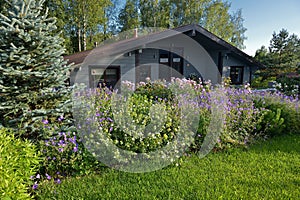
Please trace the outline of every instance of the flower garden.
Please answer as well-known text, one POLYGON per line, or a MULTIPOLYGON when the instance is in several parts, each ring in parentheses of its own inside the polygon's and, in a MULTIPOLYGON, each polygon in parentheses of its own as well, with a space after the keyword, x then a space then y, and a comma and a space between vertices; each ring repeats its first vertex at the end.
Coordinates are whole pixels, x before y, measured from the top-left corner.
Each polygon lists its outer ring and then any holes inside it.
POLYGON ((279 92, 258 91, 251 89, 249 85, 234 88, 226 81, 221 85, 212 85, 208 82, 174 78, 170 83, 157 80, 138 83, 123 82, 118 89, 112 90, 107 88, 85 89, 78 86, 70 88, 66 82, 68 78, 67 73, 71 66, 66 64, 63 58, 63 41, 56 31, 55 19, 48 17, 48 11, 43 6, 44 1, 33 1, 14 0, 7 7, 7 12, 0 14, 0 167, 0 199, 168 199, 299 199, 300 195, 299 142, 300 124, 299 97, 295 87, 289 97, 279 92))
MULTIPOLYGON (((297 97, 286 96, 280 93, 254 91, 247 85, 241 88, 234 88, 225 84, 221 86, 211 86, 209 82, 203 83, 185 79, 172 79, 171 83, 159 81, 135 84, 128 82, 122 82, 122 96, 118 95, 118 91, 105 88, 78 90, 73 94, 73 113, 76 123, 70 124, 67 116, 61 116, 55 119, 45 118, 40 122, 40 131, 41 139, 33 144, 13 137, 13 133, 8 129, 1 129, 0 149, 1 153, 1 179, 2 197, 26 198, 30 195, 40 197, 50 192, 42 188, 60 187, 63 183, 70 184, 70 178, 75 177, 88 181, 89 177, 100 176, 111 167, 122 171, 137 172, 158 171, 150 173, 163 173, 158 169, 179 171, 186 166, 185 160, 197 157, 206 138, 211 134, 209 129, 215 128, 209 124, 213 118, 213 104, 217 105, 224 115, 221 126, 220 133, 213 144, 209 158, 225 156, 224 152, 229 152, 235 149, 251 148, 253 144, 279 136, 290 135, 299 140, 300 121, 299 112, 299 101, 297 97), (138 154, 150 152, 148 159, 154 161, 162 157, 166 157, 160 162, 152 162, 148 169, 139 169, 138 154), (107 143, 115 145, 111 156, 107 156, 111 149, 105 148, 107 143), (213 91, 223 94, 222 98, 213 99, 213 91), (122 150, 133 152, 128 158, 122 154, 122 150), (159 153, 155 152, 173 143, 169 148, 159 153), (148 131, 148 138, 142 135, 148 131), (187 95, 187 90, 192 91, 187 95)), ((295 150, 297 158, 293 162, 299 161, 299 151, 295 150)), ((299 175, 299 170, 295 169, 294 176, 299 175)), ((112 168, 112 174, 117 173, 112 168)), ((295 148, 300 147, 297 142, 295 148)), ((299 184, 296 179, 294 184, 299 184)), ((208 162, 207 157, 204 162, 208 162)))

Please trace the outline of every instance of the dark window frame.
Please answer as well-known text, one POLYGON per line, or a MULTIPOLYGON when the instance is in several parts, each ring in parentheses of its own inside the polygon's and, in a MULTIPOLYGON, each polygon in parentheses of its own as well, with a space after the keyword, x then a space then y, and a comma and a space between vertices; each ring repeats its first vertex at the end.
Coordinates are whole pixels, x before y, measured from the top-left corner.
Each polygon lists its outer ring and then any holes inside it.
POLYGON ((179 54, 176 53, 171 50, 159 49, 158 60, 159 58, 159 64, 162 65, 166 65, 170 67, 169 69, 166 69, 162 71, 160 69, 159 74, 159 78, 166 78, 165 75, 166 73, 170 75, 168 76, 171 76, 166 79, 170 79, 173 75, 172 70, 174 70, 178 72, 179 74, 183 75, 184 69, 184 63, 183 52, 184 48, 178 47, 177 47, 173 49, 176 51, 176 50, 180 52, 179 54), (178 63, 173 61, 174 58, 180 58, 180 62, 178 63), (168 58, 168 62, 161 62, 161 58, 164 59, 168 58), (175 67, 175 65, 178 65, 178 64, 180 65, 175 67), (179 70, 175 69, 178 68, 179 68, 179 70), (183 55, 180 55, 181 54, 183 55))
MULTIPOLYGON (((113 86, 108 83, 107 80, 106 70, 111 69, 116 69, 117 73, 116 74, 116 78, 117 82, 120 80, 121 74, 120 66, 112 66, 106 67, 108 66, 94 65, 90 65, 89 68, 89 83, 91 88, 100 87, 100 85, 101 81, 99 79, 98 82, 95 86, 95 81, 92 76, 92 70, 95 69, 105 69, 103 75, 104 76, 103 79, 104 79, 103 83, 105 83, 107 87, 114 87, 115 85, 113 86)), ((102 78, 103 77, 99 78, 102 79, 102 78)))
POLYGON ((239 85, 243 84, 244 76, 244 66, 231 66, 230 69, 230 75, 231 83, 234 85, 239 85), (240 77, 232 77, 237 75, 238 76, 242 76, 240 77), (241 72, 238 71, 240 70, 241 72))

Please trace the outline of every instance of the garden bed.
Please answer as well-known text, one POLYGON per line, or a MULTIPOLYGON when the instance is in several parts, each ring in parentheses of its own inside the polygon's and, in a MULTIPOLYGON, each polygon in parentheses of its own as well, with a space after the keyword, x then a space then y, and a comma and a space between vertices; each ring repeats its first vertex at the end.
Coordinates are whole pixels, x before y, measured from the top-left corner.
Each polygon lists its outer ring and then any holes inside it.
POLYGON ((185 157, 179 166, 175 165, 162 170, 149 173, 139 174, 126 173, 108 169, 97 175, 95 174, 79 178, 69 178, 59 185, 48 183, 43 184, 38 194, 38 199, 221 199, 299 199, 300 195, 300 171, 299 167, 300 161, 300 135, 284 136, 276 137, 268 141, 263 141, 250 147, 249 149, 239 149, 218 153, 213 153, 200 160, 197 156, 185 157))

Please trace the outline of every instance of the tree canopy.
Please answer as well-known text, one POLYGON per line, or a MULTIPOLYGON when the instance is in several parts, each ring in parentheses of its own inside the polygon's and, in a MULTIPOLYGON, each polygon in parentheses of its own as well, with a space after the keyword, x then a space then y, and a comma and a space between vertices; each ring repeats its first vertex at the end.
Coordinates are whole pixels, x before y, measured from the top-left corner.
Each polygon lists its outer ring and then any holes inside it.
POLYGON ((300 63, 300 39, 297 35, 293 34, 289 34, 289 33, 286 29, 282 29, 278 33, 274 32, 270 41, 269 47, 262 46, 261 48, 256 51, 255 58, 266 66, 264 68, 257 73, 265 79, 269 77, 276 77, 282 74, 290 73, 299 71, 300 63))
MULTIPOLYGON (((135 28, 155 27, 156 28, 172 28, 188 24, 198 24, 230 43, 240 48, 244 48, 243 43, 246 38, 244 34, 246 30, 243 24, 243 19, 241 10, 231 13, 229 10, 231 5, 227 1, 219 0, 122 0, 45 0, 44 7, 49 7, 49 16, 57 18, 57 32, 61 31, 64 39, 64 45, 66 49, 66 53, 70 54, 92 48, 95 42, 99 43, 104 40, 117 33, 135 28)), ((7 4, 5 0, 0 0, 0 11, 4 14, 7 4)))

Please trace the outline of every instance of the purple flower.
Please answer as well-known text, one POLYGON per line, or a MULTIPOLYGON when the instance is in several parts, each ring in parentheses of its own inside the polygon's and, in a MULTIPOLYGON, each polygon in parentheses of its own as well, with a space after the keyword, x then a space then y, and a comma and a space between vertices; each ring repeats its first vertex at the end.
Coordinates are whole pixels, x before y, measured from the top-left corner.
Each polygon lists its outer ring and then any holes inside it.
POLYGON ((69 138, 69 141, 74 144, 76 144, 76 136, 72 137, 74 138, 69 138))
POLYGON ((45 119, 43 120, 42 121, 43 124, 48 124, 50 122, 46 119, 45 119))
POLYGON ((57 178, 55 181, 55 183, 60 184, 61 182, 61 180, 57 178))
POLYGON ((113 127, 110 127, 109 132, 112 132, 113 131, 113 127))
POLYGON ((63 148, 59 148, 58 150, 59 152, 63 152, 65 150, 63 148))
POLYGON ((113 122, 113 120, 109 117, 106 119, 111 122, 113 122))
POLYGON ((34 176, 30 176, 30 179, 33 180, 34 178, 34 176))
POLYGON ((53 160, 56 160, 56 157, 53 157, 53 160))
POLYGON ((73 148, 73 152, 77 152, 78 151, 78 147, 77 146, 73 148))
POLYGON ((37 174, 36 177, 38 179, 40 179, 40 174, 37 174))
POLYGON ((50 180, 51 180, 51 176, 46 173, 47 174, 45 174, 47 179, 50 180))
POLYGON ((32 187, 33 190, 35 190, 39 187, 38 186, 37 182, 35 182, 32 187))
POLYGON ((60 120, 60 122, 65 118, 62 116, 61 115, 58 119, 59 122, 60 120))
POLYGON ((60 140, 58 144, 60 145, 58 146, 65 146, 65 144, 63 140, 60 140))

